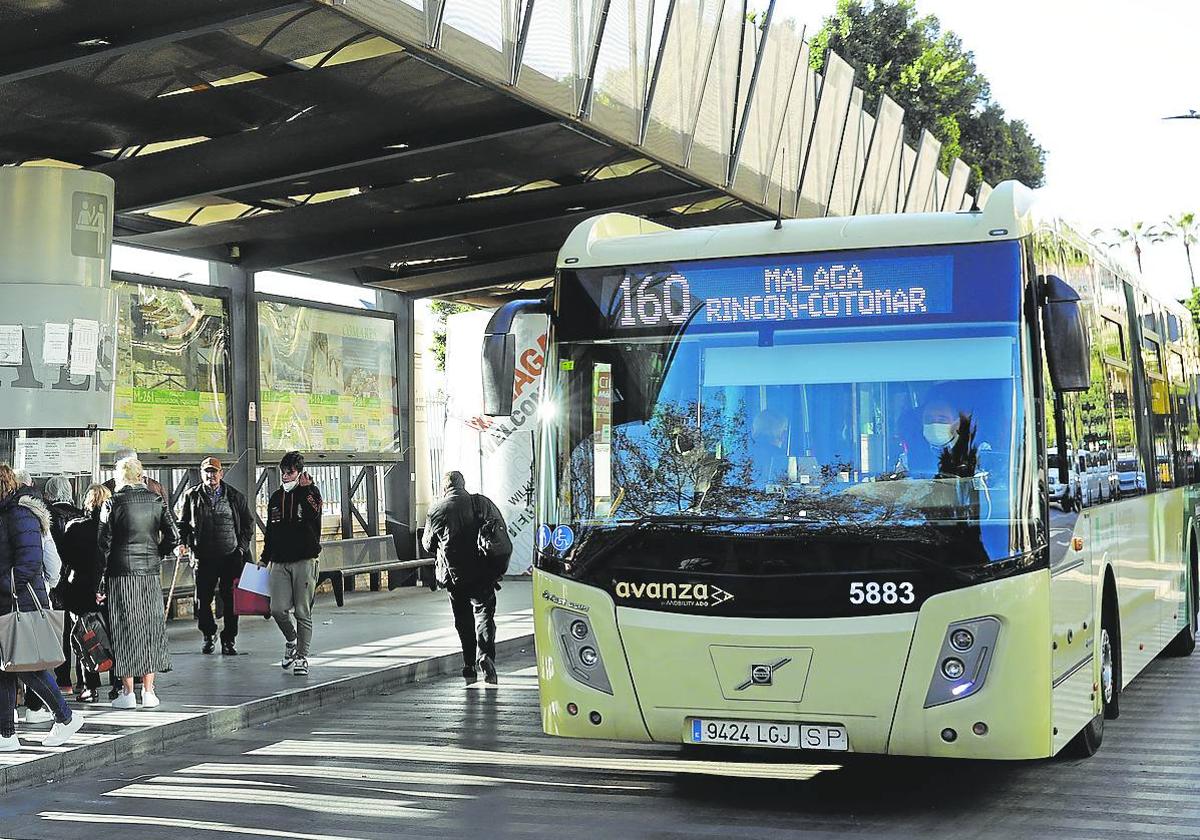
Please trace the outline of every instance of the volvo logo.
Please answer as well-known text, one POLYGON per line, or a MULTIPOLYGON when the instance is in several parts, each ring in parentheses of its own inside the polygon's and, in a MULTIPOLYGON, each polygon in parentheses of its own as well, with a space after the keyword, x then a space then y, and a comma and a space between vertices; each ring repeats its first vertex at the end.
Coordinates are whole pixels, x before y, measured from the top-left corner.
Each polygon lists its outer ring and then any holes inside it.
POLYGON ((784 658, 772 664, 751 664, 750 678, 736 687, 736 691, 743 691, 752 686, 769 686, 773 684, 773 676, 776 671, 791 662, 791 658, 784 658))

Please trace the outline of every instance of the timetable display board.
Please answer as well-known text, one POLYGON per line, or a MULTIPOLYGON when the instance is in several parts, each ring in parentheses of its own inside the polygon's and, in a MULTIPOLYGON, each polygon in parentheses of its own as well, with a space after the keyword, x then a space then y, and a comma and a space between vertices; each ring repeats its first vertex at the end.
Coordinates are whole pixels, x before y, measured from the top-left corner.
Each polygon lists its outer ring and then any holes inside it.
POLYGON ((259 415, 260 449, 265 452, 291 451, 385 455, 397 452, 399 439, 394 322, 390 317, 380 317, 261 299, 258 304, 259 340, 259 415))
POLYGON ((110 457, 122 446, 160 455, 192 455, 230 452, 230 406, 229 312, 223 297, 139 283, 114 280, 112 284, 118 299, 117 352, 113 430, 101 433, 101 455, 110 457))

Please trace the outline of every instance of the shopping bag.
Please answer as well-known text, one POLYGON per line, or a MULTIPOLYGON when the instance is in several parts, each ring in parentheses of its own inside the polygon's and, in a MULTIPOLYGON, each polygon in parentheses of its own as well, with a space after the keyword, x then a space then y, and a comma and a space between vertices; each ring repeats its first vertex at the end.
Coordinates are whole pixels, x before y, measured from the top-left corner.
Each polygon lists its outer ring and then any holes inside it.
POLYGON ((253 563, 245 562, 241 573, 237 587, 249 592, 264 596, 270 596, 269 581, 270 573, 267 567, 257 565, 253 563))
POLYGON ((240 579, 234 582, 233 600, 235 613, 239 616, 261 616, 266 617, 271 615, 270 600, 268 596, 244 589, 240 585, 240 579))
POLYGON ((13 599, 13 611, 0 617, 0 672, 35 672, 54 668, 63 663, 65 658, 62 647, 64 616, 63 611, 46 608, 40 602, 31 586, 26 582, 26 586, 37 608, 27 612, 20 611, 14 578, 10 591, 13 599))

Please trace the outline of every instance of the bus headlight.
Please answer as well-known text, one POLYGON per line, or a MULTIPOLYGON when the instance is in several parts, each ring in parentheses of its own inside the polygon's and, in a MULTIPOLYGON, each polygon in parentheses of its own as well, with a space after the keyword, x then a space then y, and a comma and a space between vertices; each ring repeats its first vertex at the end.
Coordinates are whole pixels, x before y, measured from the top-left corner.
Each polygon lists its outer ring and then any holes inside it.
POLYGON ((961 699, 975 694, 983 687, 1000 631, 1000 619, 987 616, 952 623, 947 629, 936 660, 938 664, 931 679, 924 706, 928 708, 961 699))
POLYGON ((555 607, 551 613, 551 624, 566 666, 564 670, 576 681, 586 686, 611 695, 613 691, 605 668, 601 651, 588 617, 575 612, 555 607))

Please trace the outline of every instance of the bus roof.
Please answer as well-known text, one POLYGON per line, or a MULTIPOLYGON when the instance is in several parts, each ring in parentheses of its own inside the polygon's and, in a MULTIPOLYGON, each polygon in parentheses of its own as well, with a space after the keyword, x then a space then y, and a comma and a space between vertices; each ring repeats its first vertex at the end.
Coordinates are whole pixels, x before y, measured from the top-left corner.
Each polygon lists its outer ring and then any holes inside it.
POLYGON ((777 231, 773 220, 675 230, 628 214, 603 214, 582 222, 572 231, 559 253, 558 268, 599 267, 699 259, 846 250, 915 245, 957 244, 1022 238, 1035 230, 1032 193, 1016 181, 1005 181, 993 190, 982 212, 915 213, 785 220, 777 231))

